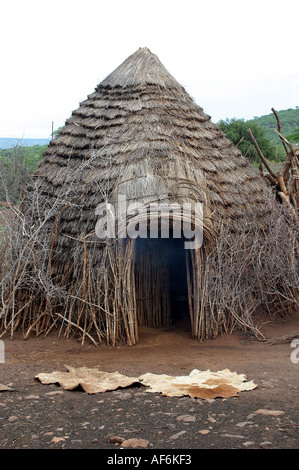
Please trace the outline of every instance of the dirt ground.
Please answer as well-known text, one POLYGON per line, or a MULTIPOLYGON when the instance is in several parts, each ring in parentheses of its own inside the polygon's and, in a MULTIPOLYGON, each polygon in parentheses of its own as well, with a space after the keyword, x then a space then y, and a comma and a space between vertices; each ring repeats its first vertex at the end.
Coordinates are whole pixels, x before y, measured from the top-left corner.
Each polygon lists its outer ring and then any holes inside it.
MULTIPOLYGON (((113 349, 104 345, 97 348, 91 344, 82 345, 75 339, 58 338, 55 333, 47 337, 31 337, 25 341, 18 335, 12 340, 4 336, 5 363, 0 364, 0 383, 10 386, 14 390, 0 392, 0 449, 118 449, 122 447, 121 442, 110 442, 112 435, 126 440, 136 438, 148 441, 148 449, 263 449, 299 449, 299 363, 292 363, 290 356, 293 351, 290 342, 271 346, 256 340, 251 334, 240 331, 202 342, 192 340, 187 325, 164 329, 139 328, 139 344, 133 347, 119 346, 113 349), (255 390, 240 393, 238 397, 224 399, 204 400, 187 397, 179 398, 169 398, 157 393, 147 393, 145 387, 139 386, 89 396, 81 390, 65 391, 58 385, 44 385, 34 378, 37 373, 64 370, 65 365, 95 367, 108 372, 118 371, 126 375, 137 376, 148 372, 175 375, 188 375, 192 369, 219 371, 225 368, 244 374, 258 385, 255 390), (282 411, 273 415, 255 413, 260 409, 282 411)), ((281 318, 264 326, 263 331, 268 338, 299 332, 299 317, 295 316, 287 320, 281 318)))

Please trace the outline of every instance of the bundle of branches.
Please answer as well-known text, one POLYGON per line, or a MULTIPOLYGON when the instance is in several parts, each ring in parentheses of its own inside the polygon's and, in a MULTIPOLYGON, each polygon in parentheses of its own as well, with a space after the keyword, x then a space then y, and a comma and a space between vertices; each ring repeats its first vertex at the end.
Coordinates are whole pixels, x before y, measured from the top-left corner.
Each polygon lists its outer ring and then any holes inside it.
POLYGON ((269 163, 263 154, 250 128, 248 129, 248 133, 252 142, 256 149, 261 160, 259 167, 260 174, 272 187, 276 194, 276 198, 281 202, 287 206, 299 229, 299 217, 298 213, 299 209, 299 162, 298 145, 293 146, 281 133, 281 124, 276 110, 273 108, 271 109, 275 116, 277 123, 278 130, 274 129, 274 130, 279 136, 286 153, 286 158, 283 170, 280 172, 275 173, 272 169, 269 163), (262 162, 263 163, 268 172, 264 174, 262 162))
POLYGON ((299 310, 299 258, 298 254, 299 234, 295 221, 290 216, 288 209, 283 205, 278 205, 275 200, 269 199, 267 203, 269 207, 269 218, 266 232, 261 231, 257 223, 249 223, 238 236, 230 232, 228 226, 224 224, 220 225, 215 248, 208 255, 201 273, 202 305, 202 314, 215 335, 222 331, 231 333, 236 327, 251 331, 259 339, 265 339, 262 330, 262 321, 268 318, 273 319, 276 314, 288 316, 299 310), (268 313, 267 317, 258 315, 263 312, 268 313))

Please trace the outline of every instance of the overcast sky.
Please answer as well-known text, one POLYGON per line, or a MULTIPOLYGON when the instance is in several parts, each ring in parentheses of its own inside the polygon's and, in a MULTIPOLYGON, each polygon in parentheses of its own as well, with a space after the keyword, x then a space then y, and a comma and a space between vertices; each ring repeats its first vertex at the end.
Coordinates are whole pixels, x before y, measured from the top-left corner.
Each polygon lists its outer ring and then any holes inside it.
POLYGON ((147 47, 156 54, 167 69, 214 121, 232 117, 249 119, 256 115, 270 114, 272 106, 278 110, 299 106, 299 41, 298 30, 299 0, 249 0, 104 0, 50 0, 2 0, 0 5, 0 43, 1 47, 0 98, 0 137, 35 138, 49 138, 52 120, 55 128, 62 126, 71 113, 102 80, 139 47, 147 47))

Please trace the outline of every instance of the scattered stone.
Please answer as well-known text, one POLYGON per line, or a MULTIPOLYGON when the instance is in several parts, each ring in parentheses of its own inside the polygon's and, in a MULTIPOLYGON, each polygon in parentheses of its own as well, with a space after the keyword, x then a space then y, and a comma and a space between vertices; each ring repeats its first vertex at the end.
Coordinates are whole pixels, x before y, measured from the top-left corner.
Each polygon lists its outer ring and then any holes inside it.
POLYGON ((254 423, 249 421, 246 421, 238 423, 235 425, 238 427, 240 427, 242 428, 249 424, 253 424, 254 423))
POLYGON ((53 437, 51 441, 50 442, 50 443, 54 443, 56 444, 60 442, 64 442, 66 440, 62 437, 53 437))
POLYGON ((9 422, 12 422, 18 419, 18 417, 16 416, 10 416, 8 419, 9 422))
POLYGON ((238 439, 245 439, 245 437, 240 435, 232 435, 227 433, 222 435, 224 436, 222 437, 226 437, 238 439))
POLYGON ((132 438, 131 439, 125 440, 122 443, 121 447, 124 448, 147 448, 149 445, 149 441, 144 439, 132 438))
POLYGON ((99 440, 97 438, 93 438, 95 439, 92 439, 92 443, 96 443, 95 444, 99 443, 99 440))
POLYGON ((12 388, 4 384, 0 383, 0 392, 10 391, 14 391, 12 388))
POLYGON ((52 391, 45 394, 46 395, 48 396, 61 395, 65 393, 62 391, 52 391))
POLYGON ((243 446, 248 447, 255 444, 255 442, 253 441, 247 441, 243 443, 243 446))
POLYGON ((125 439, 125 438, 118 436, 111 436, 108 438, 108 442, 113 443, 121 443, 126 440, 125 439))
POLYGON ((193 415, 189 415, 185 414, 187 415, 182 415, 176 418, 178 421, 189 422, 194 422, 196 421, 196 417, 192 416, 193 415))
POLYGON ((171 436, 169 439, 174 440, 178 439, 178 438, 187 433, 186 431, 181 431, 171 436))
POLYGON ((270 416, 277 416, 284 415, 285 413, 284 411, 278 410, 274 410, 260 409, 256 411, 255 410, 255 414, 260 414, 270 416))
POLYGON ((128 392, 124 392, 126 393, 122 393, 119 397, 120 400, 127 400, 132 398, 132 395, 128 392))
POLYGON ((174 430, 176 426, 174 426, 176 425, 172 423, 168 423, 165 425, 165 429, 166 428, 173 430, 174 430))
POLYGON ((208 421, 212 422, 210 423, 215 423, 216 421, 217 420, 212 417, 208 417, 208 421))
POLYGON ((44 433, 44 436, 49 436, 53 435, 53 432, 48 432, 44 433))
POLYGON ((29 395, 24 397, 26 399, 39 399, 40 397, 36 395, 29 395))
POLYGON ((272 442, 270 441, 265 441, 260 443, 260 447, 265 448, 267 448, 272 445, 272 442))
POLYGON ((210 432, 210 430, 206 429, 204 429, 197 432, 203 435, 209 434, 210 432))

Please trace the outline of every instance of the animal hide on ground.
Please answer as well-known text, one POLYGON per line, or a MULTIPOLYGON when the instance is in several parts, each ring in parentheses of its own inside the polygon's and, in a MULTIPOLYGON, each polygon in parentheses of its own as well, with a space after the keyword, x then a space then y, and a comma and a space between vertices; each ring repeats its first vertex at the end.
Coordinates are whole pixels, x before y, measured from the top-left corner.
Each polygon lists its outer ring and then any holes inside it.
POLYGON ((40 373, 35 378, 39 379, 44 384, 60 383, 61 387, 67 390, 72 390, 80 386, 81 386, 83 390, 89 394, 94 394, 114 390, 120 387, 123 388, 139 382, 139 379, 135 377, 128 377, 117 372, 111 373, 100 371, 95 368, 88 368, 84 367, 76 368, 69 366, 64 366, 67 368, 68 372, 55 371, 51 373, 40 373))
POLYGON ((200 371, 195 369, 187 376, 179 376, 175 377, 166 375, 159 375, 148 373, 138 377, 142 384, 149 387, 148 392, 160 392, 162 395, 171 397, 174 396, 179 397, 188 395, 191 397, 203 399, 221 397, 226 398, 236 396, 242 391, 252 390, 258 386, 252 382, 246 382, 245 375, 232 372, 228 369, 216 372, 206 371, 200 371))

